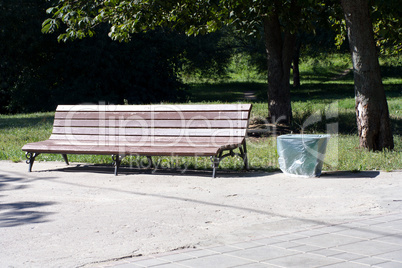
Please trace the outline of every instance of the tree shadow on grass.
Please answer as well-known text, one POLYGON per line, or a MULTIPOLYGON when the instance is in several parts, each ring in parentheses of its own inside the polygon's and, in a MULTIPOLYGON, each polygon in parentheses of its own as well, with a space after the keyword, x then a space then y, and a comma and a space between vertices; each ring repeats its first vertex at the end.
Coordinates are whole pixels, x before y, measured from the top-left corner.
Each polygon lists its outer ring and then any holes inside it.
MULTIPOLYGON (((356 119, 354 112, 349 113, 340 113, 337 117, 326 119, 324 115, 321 115, 323 119, 313 124, 309 125, 303 129, 303 123, 307 121, 312 114, 307 114, 296 116, 291 127, 294 132, 298 133, 302 131, 306 133, 328 133, 328 127, 332 124, 336 124, 337 128, 337 133, 345 135, 354 135, 358 132, 357 128, 356 119)), ((402 119, 398 118, 391 117, 390 121, 393 135, 402 135, 402 119)))
POLYGON ((391 98, 389 97, 396 98, 401 98, 402 96, 402 84, 385 84, 384 87, 387 98, 391 98))
POLYGON ((391 118, 391 125, 393 132, 394 135, 402 135, 402 119, 391 118))
POLYGON ((398 66, 381 66, 381 73, 384 79, 385 78, 395 78, 400 79, 401 77, 402 69, 402 65, 398 66))
POLYGON ((257 96, 257 101, 266 101, 266 90, 267 86, 266 83, 250 82, 231 82, 229 83, 203 84, 193 84, 191 87, 191 93, 189 97, 192 102, 231 102, 244 101, 251 102, 245 96, 245 92, 265 92, 265 96, 257 96))
POLYGON ((330 101, 336 101, 342 99, 350 98, 354 98, 354 88, 353 84, 335 83, 321 83, 323 84, 318 83, 314 84, 315 83, 309 83, 307 84, 303 84, 298 88, 293 88, 291 91, 291 95, 292 101, 313 101, 320 102, 324 99, 330 101))
POLYGON ((0 118, 0 129, 14 128, 29 127, 34 127, 40 125, 46 124, 53 125, 54 115, 43 114, 39 114, 37 115, 31 115, 29 118, 23 115, 18 116, 20 115, 11 116, 7 118, 0 118))

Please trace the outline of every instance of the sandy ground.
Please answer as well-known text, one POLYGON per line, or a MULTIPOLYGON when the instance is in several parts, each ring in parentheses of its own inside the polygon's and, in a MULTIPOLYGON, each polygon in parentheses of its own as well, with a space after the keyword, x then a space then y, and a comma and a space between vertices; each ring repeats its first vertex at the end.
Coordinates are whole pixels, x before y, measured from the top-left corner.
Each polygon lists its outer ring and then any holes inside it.
POLYGON ((321 222, 339 223, 362 216, 383 214, 402 210, 402 172, 381 172, 373 171, 357 173, 340 172, 325 173, 319 178, 300 178, 288 177, 281 173, 248 173, 218 172, 218 178, 212 180, 210 172, 189 172, 182 174, 172 171, 152 173, 144 170, 122 169, 119 176, 114 177, 112 167, 101 167, 74 163, 67 167, 63 162, 36 162, 32 173, 27 173, 27 164, 0 161, 0 267, 78 267, 119 258, 164 252, 182 248, 217 245, 251 240, 321 222))

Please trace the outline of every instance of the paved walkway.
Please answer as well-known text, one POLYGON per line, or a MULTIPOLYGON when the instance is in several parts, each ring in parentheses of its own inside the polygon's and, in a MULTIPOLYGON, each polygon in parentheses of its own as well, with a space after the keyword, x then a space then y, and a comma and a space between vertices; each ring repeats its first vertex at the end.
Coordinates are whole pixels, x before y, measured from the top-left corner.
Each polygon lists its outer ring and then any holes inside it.
POLYGON ((308 227, 293 232, 241 243, 204 248, 190 249, 184 249, 171 253, 152 256, 131 258, 97 265, 97 267, 117 267, 121 268, 138 267, 171 267, 289 267, 351 267, 367 267, 398 268, 402 267, 402 212, 383 216, 367 217, 341 224, 329 225, 314 224, 308 227))

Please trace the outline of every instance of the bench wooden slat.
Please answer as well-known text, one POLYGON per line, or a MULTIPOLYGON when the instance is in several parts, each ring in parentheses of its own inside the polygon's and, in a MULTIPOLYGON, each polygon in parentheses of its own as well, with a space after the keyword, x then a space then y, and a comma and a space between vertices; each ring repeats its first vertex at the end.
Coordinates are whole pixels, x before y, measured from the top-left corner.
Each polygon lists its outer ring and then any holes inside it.
MULTIPOLYGON (((109 155, 113 154, 120 155, 136 155, 151 156, 155 155, 166 156, 205 156, 216 155, 221 149, 217 147, 199 147, 195 148, 187 147, 182 147, 176 146, 170 147, 144 146, 140 147, 118 146, 87 146, 83 145, 78 146, 72 145, 64 145, 60 146, 56 145, 36 144, 35 148, 35 152, 40 153, 74 154, 92 154, 109 155)), ((31 149, 27 145, 26 150, 31 149)))
POLYGON ((56 134, 52 134, 49 140, 84 141, 119 141, 133 143, 142 141, 145 142, 151 142, 174 143, 178 142, 189 143, 209 143, 213 144, 216 143, 220 144, 231 143, 242 143, 245 137, 199 137, 195 136, 183 137, 156 136, 151 137, 149 136, 126 136, 104 135, 100 135, 96 136, 92 135, 72 135, 56 134))
POLYGON ((216 111, 210 112, 205 111, 201 112, 151 112, 106 112, 104 113, 85 111, 61 112, 57 111, 55 115, 55 119, 66 119, 70 120, 75 119, 102 120, 189 120, 248 120, 249 115, 249 111, 234 111, 220 112, 216 111))
POLYGON ((245 136, 246 129, 229 129, 231 128, 223 129, 173 129, 153 128, 151 129, 145 128, 90 128, 70 127, 72 128, 58 127, 53 127, 53 133, 58 134, 85 135, 111 135, 134 136, 174 136, 178 137, 183 136, 219 136, 224 137, 245 136))
MULTIPOLYGON (((118 141, 109 140, 101 141, 88 141, 80 140, 82 141, 56 140, 48 140, 43 142, 39 145, 51 147, 61 146, 59 147, 68 146, 109 146, 132 147, 186 147, 190 150, 195 150, 201 147, 214 147, 219 148, 223 147, 227 148, 236 146, 240 143, 236 142, 216 143, 203 143, 175 142, 165 143, 167 142, 143 141, 136 142, 118 141)), ((28 144, 24 149, 37 148, 38 144, 36 143, 33 148, 28 144)))
POLYGON ((139 111, 149 112, 154 111, 164 111, 162 112, 171 111, 181 112, 186 111, 194 111, 198 112, 207 111, 247 111, 251 110, 251 104, 203 104, 201 105, 78 105, 60 105, 57 107, 57 111, 71 112, 76 111, 86 111, 103 112, 108 111, 112 112, 139 111))
POLYGON ((115 128, 121 126, 129 128, 151 128, 155 126, 159 128, 204 128, 208 129, 221 128, 247 128, 248 120, 186 120, 148 120, 111 120, 69 120, 67 119, 63 120, 59 119, 54 121, 54 127, 104 127, 115 128))

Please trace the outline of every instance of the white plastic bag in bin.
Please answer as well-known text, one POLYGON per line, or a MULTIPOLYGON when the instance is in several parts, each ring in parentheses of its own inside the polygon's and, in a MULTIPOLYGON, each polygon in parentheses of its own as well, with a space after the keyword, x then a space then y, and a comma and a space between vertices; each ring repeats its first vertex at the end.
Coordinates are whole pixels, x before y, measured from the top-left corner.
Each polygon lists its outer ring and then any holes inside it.
POLYGON ((326 151, 326 148, 330 135, 300 134, 289 134, 287 135, 282 135, 277 137, 277 148, 279 159, 278 158, 280 169, 286 174, 287 174, 305 177, 316 177, 321 175, 322 166, 326 151))

